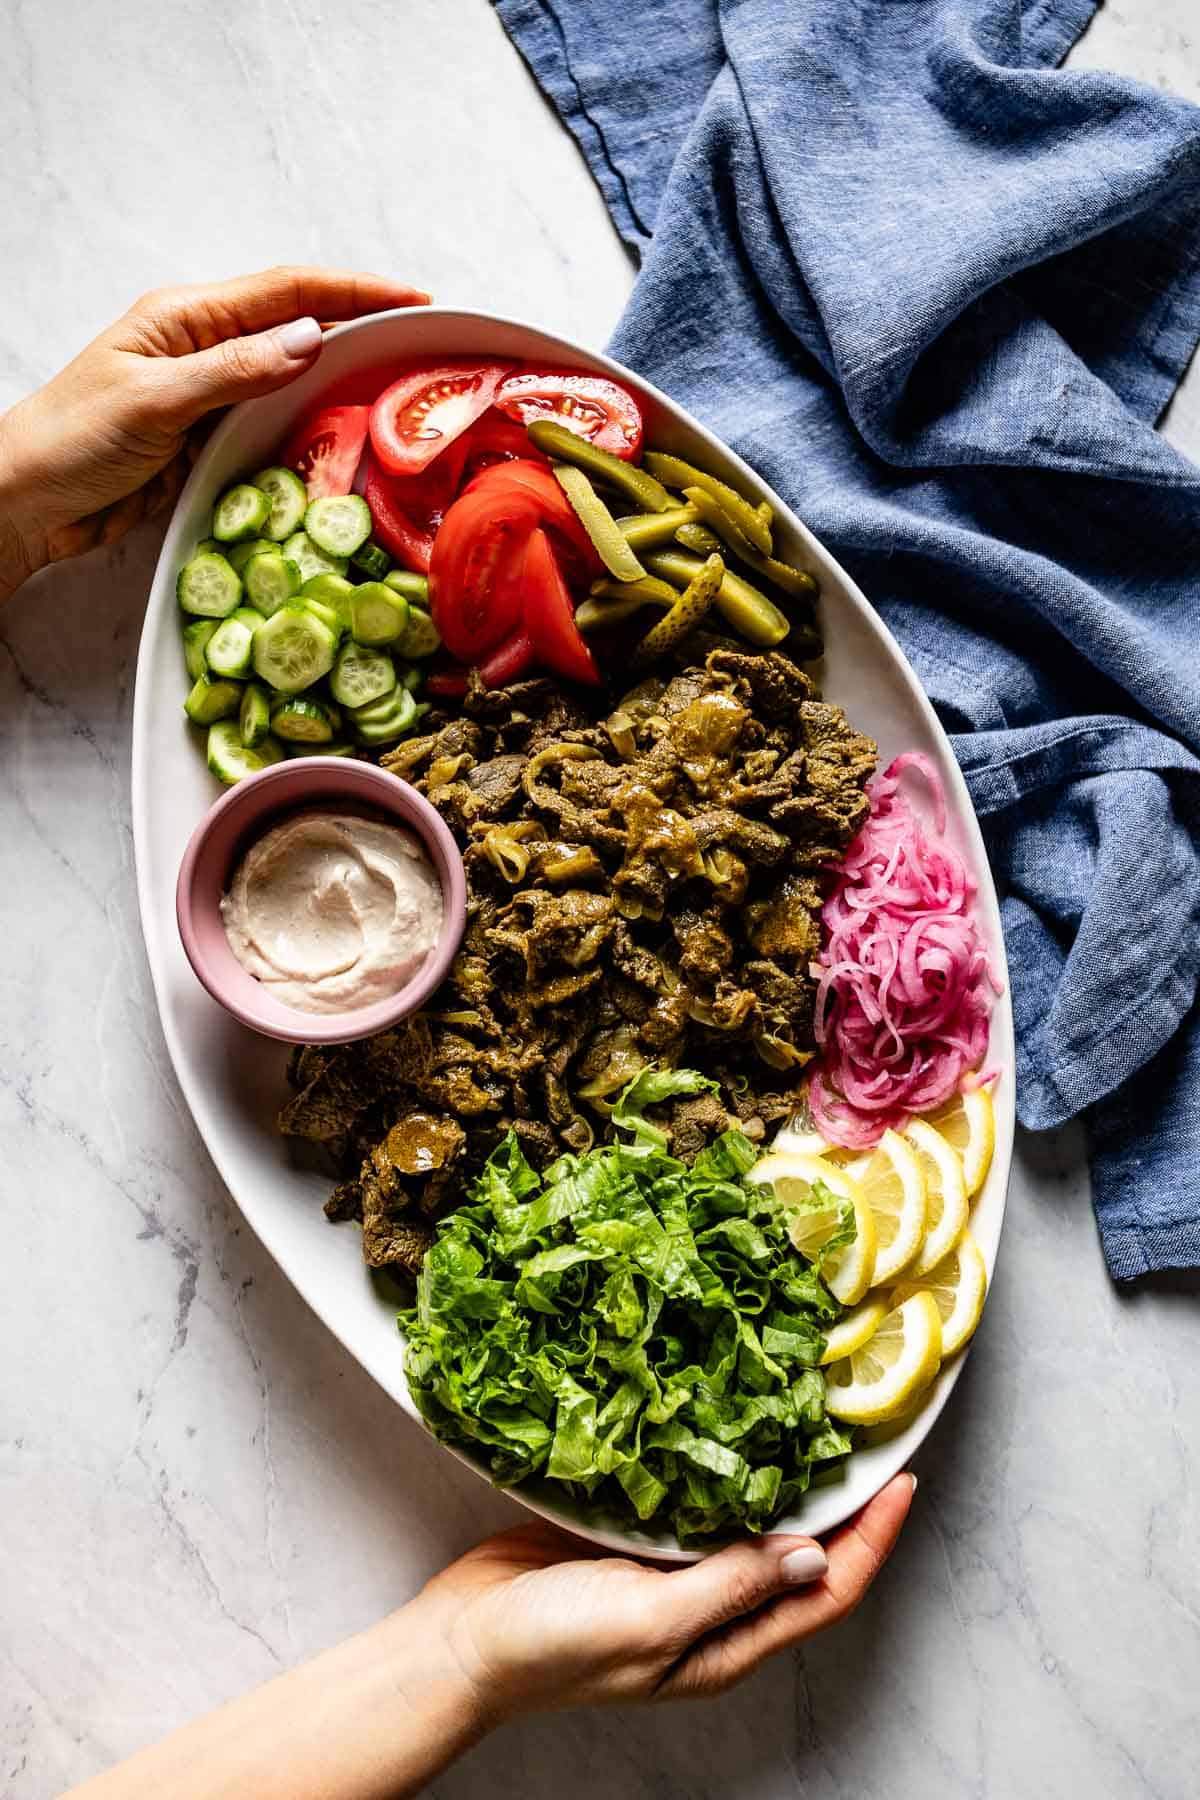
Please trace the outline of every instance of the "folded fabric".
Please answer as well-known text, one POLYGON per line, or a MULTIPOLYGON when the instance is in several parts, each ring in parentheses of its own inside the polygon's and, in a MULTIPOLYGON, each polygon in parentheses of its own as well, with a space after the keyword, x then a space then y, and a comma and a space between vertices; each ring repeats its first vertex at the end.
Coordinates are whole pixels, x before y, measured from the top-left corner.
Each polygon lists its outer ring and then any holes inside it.
POLYGON ((1033 1129, 1087 1115, 1100 1235, 1116 1278, 1200 1261, 1200 471, 1153 429, 1200 335, 1200 109, 1123 79, 1055 68, 1093 12, 1092 0, 495 0, 502 20, 587 155, 619 229, 644 262, 612 351, 670 391, 756 466, 856 576, 904 648, 949 730, 979 813, 1001 892, 1018 1036, 1018 1112, 1033 1129))

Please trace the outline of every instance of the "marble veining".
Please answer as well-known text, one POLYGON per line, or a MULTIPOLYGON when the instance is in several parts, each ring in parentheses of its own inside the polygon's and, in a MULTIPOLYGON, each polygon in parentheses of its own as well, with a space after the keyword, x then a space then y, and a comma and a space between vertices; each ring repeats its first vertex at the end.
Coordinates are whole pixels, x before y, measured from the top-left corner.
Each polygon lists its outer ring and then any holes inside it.
MULTIPOLYGON (((157 547, 149 532, 110 555, 47 575, 0 619, 0 1179, 7 1223, 0 1330, 1 1792, 40 1800, 399 1603, 441 1562, 519 1510, 462 1471, 409 1425, 308 1312, 241 1222, 208 1161, 173 1081, 153 1005, 135 908, 128 800, 130 712, 138 627, 157 547)), ((716 1800, 732 1791, 748 1800, 1008 1800, 1182 1800, 1196 1791, 1200 1670, 1196 1368, 1200 1360, 1200 1282, 1166 1278, 1121 1298, 1106 1280, 1077 1139, 1067 1132, 1046 1142, 1021 1141, 996 1289, 966 1376, 922 1456, 915 1515, 887 1573, 855 1618, 720 1701, 698 1708, 540 1719, 502 1731, 434 1785, 435 1800, 551 1800, 567 1768, 576 1800, 716 1800)), ((235 6, 228 0, 88 8, 63 0, 6 0, 5 208, 0 209, 0 405, 17 399, 146 287, 302 257, 396 270, 451 301, 525 314, 599 344, 618 315, 632 275, 587 175, 482 0, 235 6)), ((1200 98, 1200 61, 1192 0, 1112 0, 1075 56, 1200 98)), ((1168 431, 1200 453, 1200 380, 1172 408, 1168 431)))

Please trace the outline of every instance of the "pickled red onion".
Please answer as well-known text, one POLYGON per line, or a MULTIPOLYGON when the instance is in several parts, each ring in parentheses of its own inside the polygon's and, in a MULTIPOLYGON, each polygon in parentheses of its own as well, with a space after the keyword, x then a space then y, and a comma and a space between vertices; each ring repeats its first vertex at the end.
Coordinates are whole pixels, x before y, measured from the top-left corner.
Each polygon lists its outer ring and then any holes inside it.
POLYGON ((813 974, 818 981, 814 1035, 823 1055, 810 1081, 809 1100, 814 1123, 826 1139, 851 1149, 875 1145, 886 1128, 902 1129, 911 1116, 932 1110, 950 1098, 986 1053, 992 993, 1001 992, 970 910, 976 886, 958 855, 945 843, 946 802, 938 774, 924 754, 912 752, 900 756, 868 787, 872 813, 835 872, 834 886, 821 913, 827 936, 813 974), (930 784, 935 830, 929 833, 900 791, 900 776, 911 767, 930 784))

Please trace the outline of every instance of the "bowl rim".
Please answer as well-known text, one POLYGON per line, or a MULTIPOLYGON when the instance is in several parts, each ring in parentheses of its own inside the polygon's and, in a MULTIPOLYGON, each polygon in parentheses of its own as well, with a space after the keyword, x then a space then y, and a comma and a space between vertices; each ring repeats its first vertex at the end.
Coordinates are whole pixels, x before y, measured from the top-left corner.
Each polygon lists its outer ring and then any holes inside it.
POLYGON ((193 829, 179 867, 175 893, 176 922, 183 948, 194 974, 211 997, 242 1024, 261 1035, 292 1044, 349 1042, 388 1029, 418 1009, 445 977, 466 929, 466 889, 462 856, 447 825, 427 799, 402 778, 364 761, 313 756, 289 759, 246 775, 215 800, 193 829), (386 814, 418 835, 434 866, 443 895, 443 918, 437 941, 413 975, 396 993, 366 1006, 333 1013, 309 1013, 285 1005, 248 975, 249 987, 230 972, 228 981, 213 963, 197 925, 197 911, 210 905, 201 876, 212 834, 240 817, 223 883, 236 861, 260 836, 287 817, 321 805, 324 801, 386 814))
MULTIPOLYGON (((468 307, 433 306, 390 310, 336 326, 325 341, 370 334, 391 322, 431 318, 476 327, 483 344, 495 328, 535 335, 566 364, 604 373, 650 398, 669 418, 675 418, 754 490, 761 490, 800 539, 835 572, 841 594, 890 666, 890 678, 901 687, 935 743, 945 752, 938 765, 962 828, 971 865, 984 874, 981 892, 992 960, 1003 989, 992 1017, 1002 1042, 1004 1080, 996 1096, 996 1132, 992 1179, 996 1179, 996 1255, 1003 1230, 1015 1124, 1015 1061, 1010 981, 997 895, 977 818, 961 770, 950 751, 945 731, 903 650, 845 566, 765 479, 686 407, 631 368, 535 320, 468 307)), ((134 848, 140 913, 160 1020, 174 1071, 214 1165, 236 1200, 222 1141, 212 1142, 200 1119, 209 1112, 202 1084, 192 1080, 182 1036, 168 1000, 169 980, 158 937, 159 920, 150 875, 149 766, 143 743, 150 737, 151 683, 144 671, 153 661, 156 621, 149 607, 139 652, 132 735, 134 848)), ((932 1431, 953 1392, 970 1346, 944 1364, 930 1397, 913 1422, 899 1431, 872 1483, 852 1507, 830 1491, 827 1507, 816 1507, 817 1485, 808 1495, 808 1516, 794 1528, 806 1533, 824 1533, 841 1524, 907 1462, 932 1431)), ((653 1540, 615 1522, 591 1522, 545 1488, 531 1485, 509 1491, 521 1505, 579 1537, 610 1551, 675 1564, 691 1563, 711 1553, 707 1548, 682 1549, 668 1532, 653 1540)), ((190 504, 195 489, 210 480, 208 469, 255 401, 247 401, 227 415, 207 442, 174 509, 167 533, 190 504)), ((298 1271, 291 1244, 275 1242, 261 1219, 245 1211, 238 1205, 274 1261, 340 1342, 342 1336, 298 1271)), ((401 1361, 398 1381, 350 1350, 403 1411, 428 1431, 408 1391, 401 1361)), ((487 1470, 461 1447, 436 1442, 481 1479, 490 1480, 487 1470)), ((155 572, 153 592, 172 575, 165 571, 165 548, 155 572)), ((398 358, 423 352, 410 350, 392 353, 398 358)))

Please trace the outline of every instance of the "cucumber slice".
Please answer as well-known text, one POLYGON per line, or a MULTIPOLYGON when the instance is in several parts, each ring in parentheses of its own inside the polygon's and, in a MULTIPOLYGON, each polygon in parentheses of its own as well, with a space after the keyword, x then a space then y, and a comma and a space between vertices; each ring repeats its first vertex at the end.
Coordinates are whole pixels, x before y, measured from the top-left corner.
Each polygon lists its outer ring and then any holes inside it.
POLYGON ((286 605, 262 624, 254 634, 252 660, 255 675, 288 696, 312 685, 332 668, 338 640, 325 622, 303 607, 286 605))
POLYGON ((256 537, 262 532, 271 513, 271 500, 262 490, 249 484, 239 484, 226 492, 218 501, 213 515, 212 536, 224 543, 231 543, 256 537))
POLYGON ((312 755, 343 757, 354 757, 358 754, 356 746, 347 742, 336 742, 327 744, 313 744, 293 743, 285 745, 285 753, 290 758, 312 755))
POLYGON ((302 583, 319 574, 335 574, 345 578, 349 562, 345 557, 325 554, 313 541, 305 531, 298 531, 286 540, 282 548, 283 555, 296 563, 300 570, 302 583))
POLYGON ((194 683, 204 673, 207 667, 204 653, 207 643, 217 629, 219 621, 212 619, 198 619, 184 627, 182 635, 184 647, 185 665, 189 676, 194 683))
POLYGON ((311 596, 301 595, 301 605, 324 622, 334 634, 338 642, 344 634, 346 627, 341 614, 337 608, 311 596))
POLYGON ((397 646, 397 653, 406 659, 422 659, 431 656, 440 647, 441 639, 429 613, 422 607, 410 603, 406 629, 397 646))
POLYGON ((364 544, 370 536, 372 521, 370 510, 365 500, 356 493, 342 496, 326 496, 310 502, 304 517, 304 529, 317 548, 330 556, 348 558, 364 544))
POLYGON ((240 575, 251 558, 256 555, 264 553, 280 553, 280 546, 267 538, 256 538, 227 547, 227 559, 240 575))
POLYGON ((262 616, 247 609, 242 608, 219 624, 207 646, 205 654, 208 668, 215 675, 227 678, 240 678, 249 675, 255 629, 262 623, 262 616), (247 613, 253 619, 254 623, 247 622, 247 613))
POLYGON ((208 733, 207 758, 209 770, 226 785, 232 785, 244 776, 258 771, 282 760, 284 752, 278 741, 268 735, 254 748, 242 744, 238 723, 230 719, 213 725, 208 733))
POLYGON ((244 692, 239 713, 239 731, 242 744, 248 748, 255 748, 266 738, 270 729, 270 703, 267 690, 258 682, 250 682, 244 692))
POLYGON ((424 671, 414 666, 409 666, 399 676, 400 685, 414 695, 419 692, 424 680, 424 671))
POLYGON ((356 727, 361 724, 373 725, 389 722, 398 715, 410 716, 413 703, 403 687, 398 686, 379 698, 350 710, 350 721, 356 727))
POLYGON ((334 700, 348 707, 357 707, 378 699, 394 690, 397 681, 395 666, 387 651, 361 646, 349 640, 342 646, 330 677, 329 687, 334 700))
POLYGON ((220 619, 232 612, 239 603, 242 592, 241 580, 226 558, 218 553, 205 552, 197 555, 184 565, 177 579, 177 599, 181 608, 191 614, 220 619))
POLYGON ((329 709, 319 702, 301 695, 284 701, 274 708, 271 715, 271 726, 276 735, 284 741, 321 744, 331 742, 335 734, 335 720, 329 709))
POLYGON ((369 540, 351 555, 351 563, 373 580, 383 580, 392 567, 392 558, 382 547, 369 540))
POLYGON ((308 504, 307 490, 304 483, 293 470, 283 467, 271 467, 263 470, 253 478, 253 485, 266 493, 270 502, 270 511, 263 529, 265 537, 280 544, 301 527, 308 504))
POLYGON ((416 702, 407 690, 400 688, 391 695, 366 707, 358 709, 353 714, 353 728, 359 741, 369 746, 393 741, 403 735, 413 724, 417 716, 416 702))
POLYGON ((305 580, 301 589, 301 599, 315 599, 338 612, 347 628, 349 623, 349 599, 354 593, 354 584, 344 577, 334 574, 322 573, 305 580))
POLYGON ((402 638, 408 623, 408 602, 403 596, 377 582, 366 582, 356 588, 350 600, 351 634, 357 642, 366 646, 377 647, 392 644, 402 638))
POLYGON ((410 603, 414 603, 423 608, 428 609, 428 582, 427 577, 405 569, 393 569, 384 578, 384 585, 403 595, 410 603))
POLYGON ((238 712, 242 696, 242 684, 234 680, 218 677, 206 672, 198 677, 184 704, 184 710, 193 723, 204 726, 229 718, 238 712))
POLYGON ((209 537, 199 541, 192 555, 215 553, 224 553, 227 547, 222 545, 215 538, 209 537))
POLYGON ((302 584, 298 566, 277 551, 258 553, 246 563, 243 574, 243 581, 247 598, 264 616, 270 616, 299 592, 302 584))

